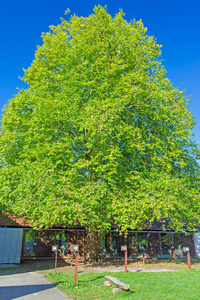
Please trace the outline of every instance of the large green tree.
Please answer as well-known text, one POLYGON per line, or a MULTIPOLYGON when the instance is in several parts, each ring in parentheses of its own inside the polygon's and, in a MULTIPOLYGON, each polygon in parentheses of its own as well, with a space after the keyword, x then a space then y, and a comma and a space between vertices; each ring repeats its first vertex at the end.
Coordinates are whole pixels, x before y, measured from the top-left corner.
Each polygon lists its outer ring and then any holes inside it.
POLYGON ((142 224, 163 218, 170 219, 171 226, 180 231, 185 224, 191 229, 198 218, 200 209, 198 183, 198 149, 191 139, 194 120, 187 106, 187 100, 182 92, 175 88, 166 77, 166 72, 159 59, 161 53, 160 48, 153 37, 147 35, 141 21, 127 23, 121 10, 113 19, 106 9, 99 6, 94 8, 94 13, 86 18, 73 16, 69 21, 63 20, 60 25, 50 27, 51 31, 43 35, 43 45, 37 49, 33 63, 26 71, 23 79, 28 85, 28 90, 20 90, 5 108, 2 118, 0 141, 1 164, 0 175, 0 194, 2 204, 18 215, 25 215, 35 227, 43 228, 55 225, 72 226, 79 223, 87 228, 88 235, 95 231, 95 238, 103 230, 110 227, 112 216, 119 229, 124 231, 128 228, 141 228, 142 224))

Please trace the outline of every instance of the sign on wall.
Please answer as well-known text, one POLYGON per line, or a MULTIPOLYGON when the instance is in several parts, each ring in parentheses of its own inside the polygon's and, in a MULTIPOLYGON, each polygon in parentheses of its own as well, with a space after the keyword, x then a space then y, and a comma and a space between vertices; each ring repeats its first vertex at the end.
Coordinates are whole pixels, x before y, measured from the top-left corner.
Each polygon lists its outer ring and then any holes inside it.
POLYGON ((70 249, 72 253, 73 252, 78 252, 79 250, 79 246, 77 245, 71 245, 70 249))

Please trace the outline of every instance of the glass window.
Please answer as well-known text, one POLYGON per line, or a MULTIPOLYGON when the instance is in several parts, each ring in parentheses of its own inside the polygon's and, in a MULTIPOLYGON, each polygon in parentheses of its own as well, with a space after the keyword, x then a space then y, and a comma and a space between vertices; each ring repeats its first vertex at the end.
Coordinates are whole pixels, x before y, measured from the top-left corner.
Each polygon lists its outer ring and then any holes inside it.
POLYGON ((36 256, 38 240, 38 231, 28 230, 28 231, 26 230, 25 242, 24 249, 24 256, 36 256))
POLYGON ((112 256, 119 256, 120 243, 119 238, 119 233, 117 232, 111 232, 112 240, 112 256))
POLYGON ((174 246, 176 255, 180 255, 181 256, 183 254, 182 249, 182 240, 181 233, 162 233, 161 235, 162 251, 162 255, 173 255, 172 246, 173 248, 174 246))
POLYGON ((54 244, 58 246, 58 249, 60 249, 62 245, 66 244, 65 232, 63 231, 47 230, 40 231, 32 230, 26 230, 25 244, 24 249, 24 256, 33 256, 50 257, 55 255, 52 251, 52 247, 54 244))
POLYGON ((139 232, 138 235, 138 253, 139 255, 143 254, 143 250, 144 248, 144 252, 147 253, 148 244, 147 241, 147 233, 145 233, 139 232))
POLYGON ((141 255, 143 254, 143 248, 146 254, 147 252, 148 245, 147 240, 147 233, 140 232, 136 232, 132 234, 132 239, 130 239, 129 245, 129 249, 130 249, 134 256, 141 255))
POLYGON ((103 255, 110 255, 110 234, 108 233, 109 234, 102 235, 101 244, 101 250, 103 255))
POLYGON ((172 236, 172 243, 175 248, 175 254, 179 256, 182 256, 183 255, 182 246, 182 237, 181 233, 173 233, 172 236))
POLYGON ((171 251, 172 243, 172 234, 170 233, 161 233, 161 247, 162 255, 172 255, 172 249, 171 251))

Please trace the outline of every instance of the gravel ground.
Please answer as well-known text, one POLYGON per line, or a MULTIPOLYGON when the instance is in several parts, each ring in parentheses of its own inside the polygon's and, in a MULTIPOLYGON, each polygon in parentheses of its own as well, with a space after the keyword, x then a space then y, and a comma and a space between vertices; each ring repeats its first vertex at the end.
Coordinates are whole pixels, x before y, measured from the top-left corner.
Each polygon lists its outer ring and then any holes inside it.
MULTIPOLYGON (((144 265, 141 260, 128 260, 128 271, 135 272, 156 272, 173 271, 184 270, 188 269, 187 263, 186 259, 178 259, 176 263, 171 259, 148 259, 144 265)), ((0 276, 2 275, 13 274, 34 272, 42 274, 55 271, 55 264, 54 260, 25 260, 24 262, 18 265, 14 264, 0 264, 0 276)), ((99 263, 93 264, 85 264, 81 262, 79 264, 78 271, 81 272, 110 272, 108 271, 116 272, 124 270, 124 260, 123 259, 119 260, 110 260, 99 263)), ((70 272, 74 272, 74 261, 68 260, 66 261, 62 260, 58 260, 57 271, 60 271, 68 273, 70 272)), ((200 270, 200 259, 192 259, 192 269, 200 270)))

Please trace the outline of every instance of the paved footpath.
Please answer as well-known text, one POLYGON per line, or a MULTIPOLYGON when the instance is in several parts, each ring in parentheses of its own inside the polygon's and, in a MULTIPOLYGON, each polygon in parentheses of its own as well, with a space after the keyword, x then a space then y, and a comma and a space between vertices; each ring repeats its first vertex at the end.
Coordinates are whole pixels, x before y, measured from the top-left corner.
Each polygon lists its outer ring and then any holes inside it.
POLYGON ((40 274, 30 273, 23 273, 25 274, 20 274, 0 276, 0 300, 10 300, 14 299, 21 300, 70 300, 65 294, 58 290, 54 284, 49 283, 49 281, 40 274))

